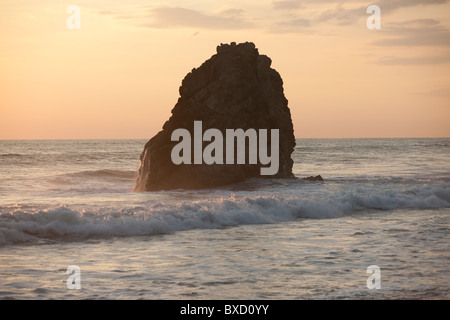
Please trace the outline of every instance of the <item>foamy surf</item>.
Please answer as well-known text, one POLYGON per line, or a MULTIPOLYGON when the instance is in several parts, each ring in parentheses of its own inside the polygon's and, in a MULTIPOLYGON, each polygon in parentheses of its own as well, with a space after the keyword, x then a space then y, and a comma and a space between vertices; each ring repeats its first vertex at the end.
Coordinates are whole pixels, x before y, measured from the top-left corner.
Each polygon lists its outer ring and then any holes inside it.
POLYGON ((304 183, 298 182, 297 189, 291 187, 288 195, 268 195, 256 196, 251 192, 235 192, 227 197, 219 195, 224 192, 218 190, 211 200, 199 199, 199 197, 189 200, 188 192, 172 192, 173 200, 177 194, 181 199, 162 202, 151 200, 144 200, 134 206, 105 207, 101 206, 62 206, 51 208, 35 208, 16 206, 0 208, 0 245, 25 244, 33 244, 57 241, 82 241, 87 239, 100 238, 161 235, 186 230, 219 228, 251 224, 269 224, 290 221, 297 219, 329 219, 358 214, 401 209, 437 209, 450 207, 450 186, 414 186, 400 190, 396 189, 374 190, 367 186, 355 185, 351 188, 336 189, 333 193, 325 193, 323 189, 307 189, 304 183))

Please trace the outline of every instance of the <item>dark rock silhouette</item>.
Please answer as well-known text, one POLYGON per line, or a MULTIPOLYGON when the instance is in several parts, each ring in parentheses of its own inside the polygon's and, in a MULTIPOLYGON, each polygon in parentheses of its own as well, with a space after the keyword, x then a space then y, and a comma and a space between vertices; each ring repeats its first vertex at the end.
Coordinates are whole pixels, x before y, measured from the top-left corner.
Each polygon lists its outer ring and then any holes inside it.
MULTIPOLYGON (((144 191, 178 189, 196 189, 216 187, 239 182, 251 177, 272 178, 293 178, 292 169, 293 162, 290 156, 295 146, 295 141, 291 116, 283 90, 283 82, 278 72, 270 67, 271 59, 264 55, 260 55, 254 44, 248 42, 239 44, 222 44, 216 48, 218 52, 196 69, 194 68, 183 80, 179 90, 180 96, 172 111, 172 115, 164 125, 162 130, 147 142, 141 155, 135 191, 144 191), (171 133, 178 128, 185 128, 193 135, 194 121, 202 121, 203 132, 210 128, 217 128, 225 135, 225 129, 267 129, 270 136, 270 129, 279 129, 279 169, 277 175, 261 176, 260 171, 261 164, 234 164, 183 164, 175 165, 171 160, 171 150, 179 141, 171 141, 171 133)), ((202 142, 204 147, 210 142, 202 142)), ((270 143, 268 149, 270 153, 270 143)))
POLYGON ((315 176, 312 176, 304 178, 303 179, 303 180, 312 181, 324 181, 324 179, 319 175, 315 176))

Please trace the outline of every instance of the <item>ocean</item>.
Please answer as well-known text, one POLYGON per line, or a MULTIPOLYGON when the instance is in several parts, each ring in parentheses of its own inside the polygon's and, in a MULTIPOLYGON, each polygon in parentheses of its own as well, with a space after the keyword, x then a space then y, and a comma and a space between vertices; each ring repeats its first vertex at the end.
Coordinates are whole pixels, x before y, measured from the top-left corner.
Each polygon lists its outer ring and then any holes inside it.
POLYGON ((295 179, 255 179, 231 186, 207 190, 181 190, 133 193, 139 156, 147 140, 0 140, 0 299, 265 299, 269 300, 332 299, 450 299, 450 138, 405 139, 298 139, 293 155, 295 179), (322 175, 324 182, 306 181, 301 178, 322 175))

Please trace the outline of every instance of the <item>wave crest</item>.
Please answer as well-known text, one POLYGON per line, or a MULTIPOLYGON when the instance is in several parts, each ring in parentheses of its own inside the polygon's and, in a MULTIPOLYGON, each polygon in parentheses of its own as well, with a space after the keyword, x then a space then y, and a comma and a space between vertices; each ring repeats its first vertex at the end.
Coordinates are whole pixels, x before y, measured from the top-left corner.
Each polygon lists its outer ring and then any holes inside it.
POLYGON ((374 192, 371 188, 339 191, 334 194, 317 194, 277 196, 272 195, 248 196, 240 194, 229 197, 217 197, 211 200, 183 200, 170 203, 152 201, 138 206, 117 208, 96 208, 76 209, 63 206, 54 208, 35 209, 14 207, 0 215, 0 245, 27 243, 33 244, 57 241, 80 241, 95 238, 101 238, 129 236, 148 236, 186 230, 206 228, 218 228, 248 224, 263 224, 285 222, 301 218, 308 219, 325 219, 383 210, 408 209, 433 209, 450 207, 449 186, 434 187, 418 187, 396 192, 390 190, 374 192))

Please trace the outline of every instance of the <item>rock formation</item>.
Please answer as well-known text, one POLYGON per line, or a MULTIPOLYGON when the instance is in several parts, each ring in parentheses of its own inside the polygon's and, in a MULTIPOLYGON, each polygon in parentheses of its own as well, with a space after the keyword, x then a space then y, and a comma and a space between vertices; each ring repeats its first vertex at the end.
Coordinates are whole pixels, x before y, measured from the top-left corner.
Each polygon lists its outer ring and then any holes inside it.
MULTIPOLYGON (((290 156, 295 146, 295 140, 288 102, 284 95, 282 79, 277 71, 271 68, 271 59, 264 55, 260 55, 254 44, 247 42, 239 44, 222 44, 216 48, 218 52, 196 69, 194 68, 183 80, 179 90, 180 96, 172 112, 170 119, 163 124, 163 129, 147 142, 141 155, 135 191, 145 191, 179 189, 196 189, 216 187, 239 182, 249 178, 259 177, 264 178, 293 178, 292 169, 293 162, 290 156), (269 129, 279 129, 279 167, 277 175, 260 176, 260 168, 265 166, 261 164, 235 164, 173 164, 171 157, 172 149, 179 141, 171 141, 172 131, 181 128, 187 129, 193 137, 194 121, 202 121, 203 129, 216 128, 225 134, 225 129, 269 129)), ((210 142, 203 142, 204 149, 210 142)))
POLYGON ((311 176, 303 178, 303 180, 310 181, 324 181, 324 179, 320 176, 322 175, 318 175, 316 176, 311 176))

